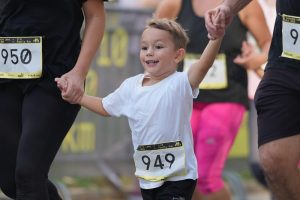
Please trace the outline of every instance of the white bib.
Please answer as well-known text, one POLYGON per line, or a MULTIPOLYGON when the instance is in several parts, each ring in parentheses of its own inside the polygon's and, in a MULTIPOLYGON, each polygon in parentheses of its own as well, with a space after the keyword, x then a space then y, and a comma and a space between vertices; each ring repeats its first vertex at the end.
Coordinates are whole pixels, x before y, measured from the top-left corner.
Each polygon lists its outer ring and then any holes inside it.
POLYGON ((136 169, 135 175, 140 178, 150 181, 155 182, 159 181, 164 180, 169 177, 181 175, 186 175, 185 158, 185 153, 183 145, 181 141, 177 141, 175 142, 163 143, 159 144, 149 145, 139 145, 134 155, 134 158, 136 169))
POLYGON ((21 79, 28 79, 37 78, 41 77, 42 71, 43 62, 42 55, 42 37, 38 36, 32 37, 0 37, 0 78, 21 79))
POLYGON ((300 60, 300 17, 285 15, 283 13, 282 18, 282 43, 283 47, 282 56, 285 57, 293 59, 300 60))
MULTIPOLYGON (((227 75, 227 71, 226 58, 225 54, 218 54, 213 64, 206 75, 202 82, 200 83, 199 88, 202 89, 223 89, 228 87, 227 75)), ((197 60, 201 57, 197 54, 187 54, 184 61, 184 71, 188 70, 191 65, 197 60)))

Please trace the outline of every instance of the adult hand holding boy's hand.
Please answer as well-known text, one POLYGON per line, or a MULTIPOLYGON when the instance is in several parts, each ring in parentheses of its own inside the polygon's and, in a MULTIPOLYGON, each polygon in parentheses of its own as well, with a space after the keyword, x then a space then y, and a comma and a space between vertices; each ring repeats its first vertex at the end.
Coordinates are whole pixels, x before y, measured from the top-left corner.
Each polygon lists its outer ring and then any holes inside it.
POLYGON ((208 38, 212 40, 222 37, 224 35, 226 27, 229 25, 232 20, 233 16, 232 11, 231 13, 230 7, 221 4, 217 7, 209 10, 205 13, 205 25, 207 29, 208 33, 208 38))

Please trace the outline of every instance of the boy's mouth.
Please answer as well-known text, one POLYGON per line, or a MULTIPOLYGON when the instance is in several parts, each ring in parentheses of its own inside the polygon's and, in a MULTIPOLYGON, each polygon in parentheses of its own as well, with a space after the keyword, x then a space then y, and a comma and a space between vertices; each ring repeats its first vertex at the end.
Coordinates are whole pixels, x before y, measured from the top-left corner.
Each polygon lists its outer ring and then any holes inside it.
POLYGON ((144 62, 146 62, 146 64, 156 64, 160 61, 154 60, 148 60, 144 62))

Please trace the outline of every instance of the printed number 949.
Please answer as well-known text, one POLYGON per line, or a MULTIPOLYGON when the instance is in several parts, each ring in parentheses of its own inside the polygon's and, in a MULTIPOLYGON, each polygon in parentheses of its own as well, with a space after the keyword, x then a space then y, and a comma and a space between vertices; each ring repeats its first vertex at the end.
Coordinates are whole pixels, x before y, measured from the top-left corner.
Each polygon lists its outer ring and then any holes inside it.
MULTIPOLYGON (((165 165, 164 163, 167 162, 169 165, 167 167, 171 168, 172 165, 175 161, 175 156, 173 154, 170 153, 166 154, 163 158, 163 160, 160 155, 157 155, 154 161, 153 166, 154 167, 159 167, 159 168, 163 169, 165 165)), ((149 170, 151 165, 152 165, 152 161, 153 162, 149 156, 144 155, 143 157, 142 155, 142 161, 146 166, 146 170, 149 170)))

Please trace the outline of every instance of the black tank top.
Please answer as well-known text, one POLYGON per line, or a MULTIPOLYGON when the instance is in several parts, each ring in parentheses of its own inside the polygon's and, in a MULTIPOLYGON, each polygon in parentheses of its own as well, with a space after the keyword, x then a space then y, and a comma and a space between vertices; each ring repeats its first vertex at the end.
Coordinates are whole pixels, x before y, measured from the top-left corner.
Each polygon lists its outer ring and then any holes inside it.
MULTIPOLYGON (((241 52, 242 41, 246 40, 246 35, 247 29, 241 22, 238 16, 235 16, 231 24, 227 29, 219 53, 226 54, 227 75, 228 83, 228 87, 224 89, 200 89, 199 95, 195 101, 208 102, 234 102, 243 104, 246 107, 248 107, 247 82, 247 72, 243 67, 233 63, 233 59, 241 52)), ((194 53, 201 54, 206 46, 208 42, 207 31, 205 27, 205 23, 204 18, 196 15, 192 7, 192 0, 182 0, 181 10, 180 11, 177 20, 183 27, 187 32, 190 39, 190 42, 187 47, 187 53, 194 53)))
POLYGON ((46 89, 50 92, 58 96, 61 95, 54 81, 54 77, 59 77, 73 68, 77 60, 81 47, 80 31, 83 20, 82 5, 85 0, 0 0, 0 37, 6 37, 37 36, 42 36, 43 40, 42 53, 43 51, 43 64, 42 77, 38 79, 4 79, 0 78, 0 83, 5 83, 14 82, 18 84, 27 85, 26 90, 38 85, 46 89))
POLYGON ((43 36, 43 75, 51 75, 51 77, 59 76, 70 70, 75 64, 80 51, 81 42, 80 31, 83 20, 82 6, 83 0, 0 0, 0 37, 17 36, 43 36))
MULTIPOLYGON (((289 70, 300 70, 300 60, 293 59, 280 56, 282 55, 283 48, 282 43, 283 43, 282 36, 282 14, 300 17, 300 4, 299 0, 277 0, 276 7, 277 12, 277 16, 273 32, 273 36, 271 45, 269 53, 269 58, 268 63, 266 69, 267 70, 271 68, 283 68, 289 70)), ((298 34, 297 40, 293 40, 298 47, 299 50, 300 48, 300 31, 298 28, 297 32, 298 30, 297 36, 298 34)))
POLYGON ((60 96, 60 92, 57 87, 54 78, 59 77, 73 68, 79 55, 81 47, 81 41, 80 32, 84 17, 82 11, 82 7, 84 0, 0 0, 0 37, 25 36, 43 36, 43 45, 42 49, 43 55, 43 64, 42 77, 38 79, 4 79, 0 78, 0 83, 7 83, 12 82, 17 84, 26 85, 25 92, 38 85, 44 88, 53 94, 60 96))

